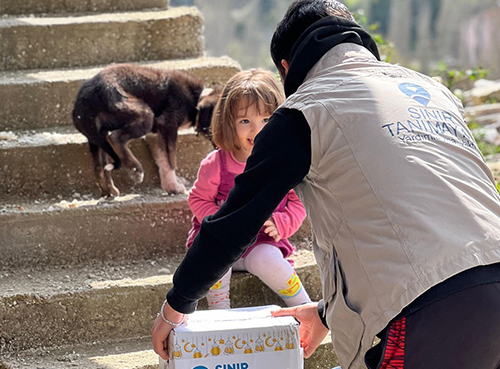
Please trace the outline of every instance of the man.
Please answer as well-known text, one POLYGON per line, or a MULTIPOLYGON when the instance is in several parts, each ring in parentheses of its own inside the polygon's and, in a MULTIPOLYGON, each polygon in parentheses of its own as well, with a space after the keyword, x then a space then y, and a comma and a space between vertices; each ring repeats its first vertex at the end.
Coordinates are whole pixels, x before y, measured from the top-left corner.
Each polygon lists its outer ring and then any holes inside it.
POLYGON ((495 188, 493 178, 463 119, 461 104, 447 89, 430 78, 404 68, 380 62, 376 45, 368 34, 355 22, 345 5, 333 0, 298 0, 291 5, 273 36, 271 54, 284 82, 287 99, 258 136, 244 173, 238 177, 228 200, 214 216, 205 218, 198 237, 174 276, 174 285, 153 328, 153 341, 156 352, 165 357, 163 342, 175 323, 182 321, 184 313, 191 313, 210 287, 240 256, 287 191, 294 187, 306 208, 313 230, 313 245, 322 280, 324 302, 277 311, 274 315, 292 315, 301 321, 301 338, 306 358, 312 354, 330 329, 342 369, 374 368, 499 369, 500 363, 500 197, 495 188), (371 348, 376 335, 382 343, 371 348))

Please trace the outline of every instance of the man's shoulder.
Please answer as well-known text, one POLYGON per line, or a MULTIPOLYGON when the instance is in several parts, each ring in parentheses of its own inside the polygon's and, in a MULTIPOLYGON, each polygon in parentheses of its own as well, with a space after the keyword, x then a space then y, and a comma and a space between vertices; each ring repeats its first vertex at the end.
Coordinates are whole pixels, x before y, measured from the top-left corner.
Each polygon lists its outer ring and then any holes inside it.
POLYGON ((316 104, 312 93, 302 93, 304 92, 299 90, 288 97, 285 102, 279 107, 288 110, 297 110, 301 111, 311 105, 316 104))

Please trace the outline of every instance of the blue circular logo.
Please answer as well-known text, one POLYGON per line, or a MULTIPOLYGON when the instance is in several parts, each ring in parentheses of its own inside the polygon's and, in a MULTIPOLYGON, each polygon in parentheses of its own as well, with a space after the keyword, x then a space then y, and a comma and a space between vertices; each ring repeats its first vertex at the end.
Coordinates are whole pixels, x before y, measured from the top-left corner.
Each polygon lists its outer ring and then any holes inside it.
POLYGON ((195 367, 191 369, 209 369, 207 367, 203 366, 197 366, 195 367))
POLYGON ((430 101, 430 96, 429 92, 422 87, 416 84, 410 83, 403 83, 399 85, 399 89, 406 95, 421 104, 426 107, 430 101))

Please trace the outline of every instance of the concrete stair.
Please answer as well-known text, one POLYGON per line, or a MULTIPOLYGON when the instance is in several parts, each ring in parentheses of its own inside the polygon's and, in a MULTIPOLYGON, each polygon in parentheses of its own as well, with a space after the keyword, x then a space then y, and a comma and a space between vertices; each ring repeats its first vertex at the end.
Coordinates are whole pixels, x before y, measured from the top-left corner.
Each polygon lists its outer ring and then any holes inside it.
MULTIPOLYGON (((70 367, 76 367, 88 369, 158 369, 158 356, 150 349, 151 341, 149 337, 130 340, 110 343, 98 343, 91 345, 84 345, 68 348, 45 350, 31 350, 23 353, 7 356, 4 361, 9 366, 3 366, 0 362, 0 369, 16 369, 35 368, 66 369, 70 367)), ((322 343, 311 358, 305 360, 305 369, 329 369, 338 364, 337 355, 330 349, 331 343, 329 335, 322 343)))
POLYGON ((83 67, 116 62, 134 62, 150 60, 197 58, 203 54, 203 18, 195 7, 180 7, 167 10, 121 13, 107 13, 91 15, 60 17, 11 17, 0 20, 0 56, 0 70, 14 70, 83 67))
MULTIPOLYGON (((8 204, 21 205, 31 200, 41 201, 72 198, 75 193, 86 194, 93 196, 99 196, 99 192, 92 169, 92 160, 89 152, 86 138, 71 127, 59 129, 47 129, 36 131, 13 132, 11 138, 0 142, 0 159, 3 164, 3 170, 4 175, 0 179, 0 190, 4 201, 8 204)), ((179 134, 178 149, 178 174, 191 182, 196 178, 197 170, 200 162, 213 147, 208 140, 196 136, 192 130, 188 130, 179 134)), ((123 194, 146 190, 148 188, 159 188, 160 184, 157 167, 151 155, 145 139, 134 141, 130 146, 135 155, 143 164, 145 172, 144 182, 135 186, 124 169, 115 172, 112 177, 123 194)))
MULTIPOLYGON (((71 266, 38 270, 34 268, 0 273, 0 320, 2 324, 2 338, 0 342, 1 363, 7 368, 61 368, 65 365, 87 368, 155 368, 158 360, 151 349, 149 333, 159 305, 163 301, 165 292, 171 287, 172 274, 181 259, 181 255, 167 258, 158 258, 153 261, 141 260, 107 263, 97 263, 80 267, 71 266)), ((235 273, 232 282, 231 296, 234 307, 279 304, 279 298, 262 284, 258 279, 246 273, 235 273)), ((297 272, 313 299, 319 299, 321 294, 318 272, 311 251, 301 250, 295 254, 297 272)), ((306 362, 306 368, 328 367, 336 364, 336 358, 332 353, 329 343, 325 342, 316 355, 306 362)), ((202 299, 199 308, 206 309, 206 303, 202 299)))
MULTIPOLYGON (((37 204, 29 203, 23 206, 13 206, 0 213, 0 269, 59 266, 81 265, 96 262, 108 262, 126 260, 149 259, 184 254, 186 237, 191 225, 191 213, 188 206, 186 195, 167 196, 158 189, 150 189, 141 193, 125 195, 112 200, 98 199, 50 202, 37 204)), ((307 236, 311 233, 307 220, 298 232, 290 240, 301 249, 307 246, 307 236)))
POLYGON ((55 204, 40 204, 28 205, 20 210, 16 208, 10 209, 0 214, 2 239, 0 243, 0 268, 7 269, 14 268, 62 266, 78 265, 101 261, 108 262, 124 260, 151 259, 184 253, 186 236, 189 230, 191 214, 187 205, 186 196, 163 196, 159 190, 155 193, 126 195, 110 202, 92 199, 69 203, 62 201, 55 204), (75 204, 77 208, 69 208, 75 204))
MULTIPOLYGON (((0 369, 70 368, 97 369, 157 368, 158 359, 152 350, 149 336, 152 323, 171 283, 173 273, 185 253, 185 242, 191 218, 186 195, 168 196, 161 191, 157 170, 145 140, 137 140, 130 146, 146 170, 143 184, 134 186, 123 170, 112 175, 123 196, 111 200, 99 198, 85 138, 74 130, 70 119, 73 102, 80 85, 110 63, 131 62, 186 70, 203 79, 206 85, 222 84, 241 68, 238 63, 227 58, 203 57, 203 17, 195 7, 168 8, 167 0, 1 0, 0 5, 0 78, 0 326, 0 369)), ((190 183, 194 182, 200 161, 213 148, 208 141, 187 130, 179 134, 177 174, 190 183)), ((245 273, 234 273, 231 294, 234 307, 280 304, 279 299, 255 277, 245 273)), ((321 298, 321 285, 308 240, 310 229, 307 221, 291 240, 298 248, 294 256, 298 273, 313 299, 321 298)), ((314 357, 306 361, 306 368, 329 368, 338 364, 329 342, 325 342, 314 357)), ((203 300, 198 308, 207 308, 203 300)))
POLYGON ((168 0, 73 0, 25 0, 21 1, 15 0, 2 0, 0 3, 0 14, 7 15, 44 15, 67 14, 71 13, 76 14, 86 13, 109 12, 127 11, 151 9, 155 8, 164 9, 168 8, 168 0))
MULTIPOLYGON (((181 259, 182 253, 166 258, 155 258, 154 261, 139 260, 105 263, 96 263, 79 267, 72 266, 40 269, 28 268, 12 273, 4 272, 0 282, 2 293, 0 297, 0 317, 4 342, 0 352, 20 351, 33 348, 116 340, 125 337, 136 337, 148 335, 157 312, 163 301, 167 290, 171 288, 172 274, 181 259)), ((231 295, 233 307, 280 304, 280 299, 257 279, 246 273, 235 273, 232 283, 231 295)), ((309 286, 308 291, 313 299, 317 299, 321 293, 317 282, 319 277, 311 251, 302 250, 296 254, 297 270, 299 277, 309 286)), ((204 299, 200 303, 201 310, 207 307, 204 299)))

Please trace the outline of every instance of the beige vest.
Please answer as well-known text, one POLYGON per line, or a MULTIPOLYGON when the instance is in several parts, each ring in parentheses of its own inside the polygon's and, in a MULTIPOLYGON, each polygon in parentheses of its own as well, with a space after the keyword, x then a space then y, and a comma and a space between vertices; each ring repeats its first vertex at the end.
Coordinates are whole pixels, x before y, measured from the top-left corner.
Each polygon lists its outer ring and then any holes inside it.
POLYGON ((500 262, 500 197, 495 189, 493 179, 462 117, 463 109, 460 103, 444 86, 425 76, 401 67, 379 62, 363 47, 353 44, 341 44, 329 51, 312 69, 301 86, 282 106, 302 111, 311 128, 312 162, 309 173, 298 187, 297 192, 305 206, 313 228, 314 249, 322 277, 327 321, 332 332, 334 345, 343 369, 365 368, 363 356, 371 346, 375 335, 406 306, 429 288, 454 275, 472 267, 500 262))

